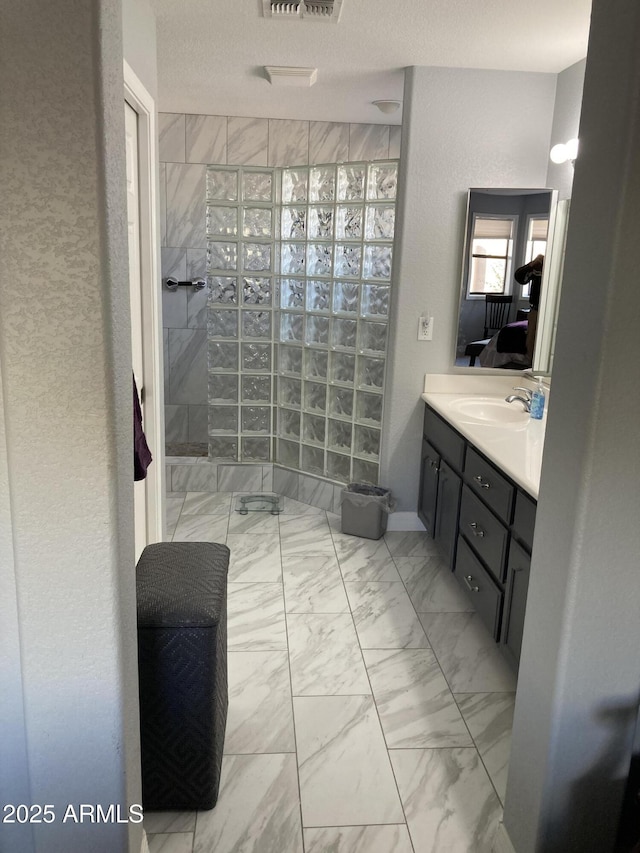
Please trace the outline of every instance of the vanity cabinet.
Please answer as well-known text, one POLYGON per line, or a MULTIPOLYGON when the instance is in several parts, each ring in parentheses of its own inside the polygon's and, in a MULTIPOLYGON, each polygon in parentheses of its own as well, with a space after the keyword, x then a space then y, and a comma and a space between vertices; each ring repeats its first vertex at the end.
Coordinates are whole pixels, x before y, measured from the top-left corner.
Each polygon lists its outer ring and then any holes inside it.
POLYGON ((458 543, 454 572, 456 579, 469 595, 475 609, 491 633, 495 637, 499 629, 503 598, 501 590, 493 581, 483 564, 462 536, 458 543))
POLYGON ((505 614, 501 637, 501 642, 505 652, 513 664, 517 667, 520 657, 529 579, 530 563, 530 554, 514 540, 512 540, 509 555, 505 596, 505 614))
POLYGON ((517 668, 520 657, 529 580, 530 564, 536 513, 536 502, 522 491, 517 491, 505 585, 505 617, 501 635, 501 642, 505 653, 512 663, 517 668))
POLYGON ((464 439, 431 409, 427 408, 425 414, 418 513, 428 532, 439 545, 449 567, 453 568, 458 530, 458 521, 462 481, 461 475, 465 449, 464 439))
POLYGON ((472 444, 427 405, 425 410, 420 491, 418 514, 429 532, 437 542, 456 578, 482 620, 516 669, 519 661, 527 596, 531 548, 535 523, 536 502, 472 444))
POLYGON ((464 537, 478 556, 491 571, 498 583, 502 583, 504 579, 505 567, 509 536, 509 531, 502 520, 494 516, 489 508, 465 485, 462 498, 459 523, 460 535, 464 537))
POLYGON ((434 537, 435 529, 438 483, 439 470, 441 459, 439 452, 427 441, 423 439, 422 448, 419 506, 418 513, 428 532, 434 537))
POLYGON ((449 567, 453 567, 455 555, 460 499, 462 488, 462 481, 460 476, 442 459, 439 465, 437 503, 439 509, 436 516, 435 539, 438 543, 449 567))

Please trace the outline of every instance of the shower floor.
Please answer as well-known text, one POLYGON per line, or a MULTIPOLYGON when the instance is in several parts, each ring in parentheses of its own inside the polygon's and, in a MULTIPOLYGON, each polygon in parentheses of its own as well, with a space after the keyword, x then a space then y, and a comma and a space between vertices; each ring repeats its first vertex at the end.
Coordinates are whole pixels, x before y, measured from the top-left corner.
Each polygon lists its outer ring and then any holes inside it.
POLYGON ((205 443, 194 442, 190 443, 166 443, 166 456, 199 457, 207 457, 208 453, 208 445, 205 443))

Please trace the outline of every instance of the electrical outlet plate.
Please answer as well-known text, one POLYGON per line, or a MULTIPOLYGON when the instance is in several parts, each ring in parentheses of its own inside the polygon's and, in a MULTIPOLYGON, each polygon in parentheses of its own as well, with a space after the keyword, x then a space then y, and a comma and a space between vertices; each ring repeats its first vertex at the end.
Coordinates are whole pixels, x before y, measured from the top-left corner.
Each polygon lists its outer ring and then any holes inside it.
POLYGON ((433 334, 433 327, 434 317, 424 316, 419 317, 418 334, 418 340, 424 341, 428 341, 432 340, 433 334))

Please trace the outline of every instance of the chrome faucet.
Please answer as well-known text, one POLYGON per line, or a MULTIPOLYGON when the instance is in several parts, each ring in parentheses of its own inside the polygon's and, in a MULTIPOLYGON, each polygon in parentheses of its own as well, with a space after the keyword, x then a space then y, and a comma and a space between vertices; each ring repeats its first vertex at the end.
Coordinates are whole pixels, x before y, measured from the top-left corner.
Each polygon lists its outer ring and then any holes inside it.
POLYGON ((526 396, 514 395, 510 395, 505 398, 505 402, 511 403, 515 401, 520 401, 523 405, 524 411, 529 412, 531 411, 531 405, 532 393, 528 388, 516 386, 512 390, 521 392, 526 396))

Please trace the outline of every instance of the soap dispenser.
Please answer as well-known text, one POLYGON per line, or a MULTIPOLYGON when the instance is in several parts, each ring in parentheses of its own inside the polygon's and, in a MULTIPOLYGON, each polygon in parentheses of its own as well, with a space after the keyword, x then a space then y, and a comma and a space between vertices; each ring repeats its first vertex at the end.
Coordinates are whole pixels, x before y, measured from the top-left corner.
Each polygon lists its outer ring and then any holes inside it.
POLYGON ((532 419, 538 420, 542 420, 544 412, 546 396, 542 382, 542 378, 538 376, 538 384, 532 393, 530 407, 530 414, 532 419))

